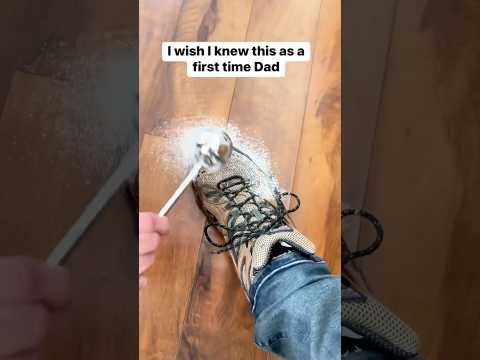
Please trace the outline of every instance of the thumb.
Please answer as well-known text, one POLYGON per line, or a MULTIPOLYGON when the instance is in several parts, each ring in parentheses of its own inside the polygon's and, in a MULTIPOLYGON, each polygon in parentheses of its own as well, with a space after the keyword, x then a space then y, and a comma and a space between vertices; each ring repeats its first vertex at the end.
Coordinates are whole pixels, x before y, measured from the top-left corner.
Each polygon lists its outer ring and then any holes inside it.
POLYGON ((71 294, 71 283, 69 274, 66 269, 59 267, 51 267, 39 260, 26 257, 5 257, 0 259, 0 284, 2 289, 8 289, 8 291, 0 290, 0 303, 14 303, 29 304, 41 302, 51 308, 55 309, 64 307, 70 302, 71 294))

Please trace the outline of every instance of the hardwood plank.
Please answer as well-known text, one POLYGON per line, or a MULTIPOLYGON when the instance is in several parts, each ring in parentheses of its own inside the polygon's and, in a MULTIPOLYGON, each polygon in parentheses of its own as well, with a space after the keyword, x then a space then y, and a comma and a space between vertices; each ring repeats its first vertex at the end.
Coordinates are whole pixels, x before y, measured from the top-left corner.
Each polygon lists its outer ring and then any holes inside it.
MULTIPOLYGON (((193 195, 189 189, 182 197, 175 206, 169 216, 170 224, 172 231, 168 238, 159 245, 155 263, 147 275, 149 283, 140 293, 139 321, 140 353, 140 359, 169 359, 174 358, 177 341, 183 321, 186 301, 192 281, 201 229, 204 220, 203 216, 196 207, 193 195)), ((166 176, 162 164, 157 161, 157 152, 153 150, 162 145, 159 138, 151 135, 145 135, 140 156, 140 188, 141 192, 140 209, 144 211, 152 211, 157 212, 166 200, 168 195, 165 190, 173 188, 176 184, 166 176)))
POLYGON ((17 71, 1 119, 2 152, 6 158, 5 169, 9 169, 2 178, 1 197, 9 212, 16 211, 21 214, 43 214, 25 219, 21 218, 9 220, 9 225, 4 227, 4 236, 19 239, 4 248, 4 255, 22 254, 46 258, 49 252, 64 234, 115 168, 128 144, 128 139, 122 136, 112 138, 92 137, 92 129, 98 130, 102 133, 110 133, 119 125, 135 129, 130 119, 110 121, 105 120, 106 115, 95 106, 91 94, 83 94, 72 88, 71 84, 17 71), (97 120, 100 113, 105 121, 97 120), (66 209, 65 198, 69 199, 66 209), (100 145, 102 151, 96 154, 100 145), (33 179, 36 186, 31 187, 33 179), (11 188, 19 191, 12 192, 11 188))
MULTIPOLYGON (((86 133, 91 137, 89 120, 99 126, 97 112, 93 103, 81 102, 82 96, 71 98, 71 85, 46 78, 17 72, 12 85, 1 120, 0 135, 4 141, 0 144, 2 153, 6 159, 4 166, 5 172, 1 179, 0 196, 4 205, 2 219, 9 219, 3 222, 2 256, 25 255, 44 259, 69 228, 115 167, 117 152, 121 157, 121 143, 102 144, 102 152, 98 151, 98 141, 85 142, 86 133), (74 131, 76 122, 86 131, 74 131), (80 104, 85 106, 80 112, 72 111, 80 104)), ((136 281, 134 276, 137 260, 130 255, 137 251, 135 240, 135 220, 124 192, 120 191, 96 219, 65 263, 72 275, 74 294, 71 307, 54 319, 49 336, 43 345, 42 352, 45 358, 94 359, 116 359, 123 356, 135 356, 131 340, 136 334, 135 328, 138 304, 136 281), (120 343, 112 347, 113 338, 120 343)), ((118 120, 112 124, 118 125, 118 120)))
POLYGON ((163 41, 168 41, 172 39, 174 35, 182 2, 177 0, 171 0, 159 1, 150 0, 139 3, 139 102, 139 137, 141 142, 145 133, 151 132, 159 100, 167 93, 165 88, 166 68, 166 64, 161 61, 161 45, 163 41))
POLYGON ((273 359, 273 356, 262 351, 254 345, 253 330, 253 321, 244 292, 240 289, 239 280, 232 265, 232 260, 227 254, 217 255, 212 255, 202 241, 199 257, 199 261, 181 339, 178 350, 177 359, 230 359, 234 360, 249 359, 273 359))
POLYGON ((53 0, 48 0, 42 3, 25 0, 20 0, 5 4, 0 15, 0 52, 2 55, 0 61, 0 110, 4 107, 14 75, 19 66, 32 59, 39 51, 43 43, 52 35, 55 23, 48 19, 49 8, 52 6, 53 0))
MULTIPOLYGON (((343 207, 363 208, 367 187, 367 183, 376 126, 381 98, 387 58, 394 17, 396 0, 372 0, 366 1, 344 0, 342 4, 342 22, 349 25, 344 27, 342 34, 342 100, 342 132, 341 136, 342 148, 342 183, 341 190, 343 207)), ((360 224, 358 219, 351 218, 344 222, 342 231, 351 248, 356 249, 360 224)))
MULTIPOLYGON (((272 356, 257 349, 253 342, 253 323, 248 304, 228 254, 211 255, 206 245, 202 243, 199 258, 199 262, 180 345, 178 359, 197 359, 264 359, 272 356)), ((292 186, 309 83, 311 63, 292 63, 287 66, 286 78, 280 79, 238 79, 230 115, 230 122, 241 129, 243 133, 263 140, 271 152, 274 161, 277 165, 276 173, 282 186, 289 190, 292 186)), ((317 29, 317 22, 321 1, 304 1, 300 7, 297 2, 290 0, 284 0, 273 2, 254 2, 247 37, 247 41, 314 41, 317 29)))
POLYGON ((138 259, 132 255, 138 253, 138 217, 124 188, 115 195, 108 205, 99 215, 69 257, 66 265, 71 272, 73 285, 73 300, 68 310, 54 318, 49 335, 42 347, 42 359, 67 359, 78 360, 87 358, 94 360, 114 360, 124 358, 135 359, 138 355, 138 295, 138 281, 136 275, 138 267, 138 259))
MULTIPOLYGON (((8 90, 8 98, 2 115, 1 148, 5 160, 0 193, 3 203, 3 220, 2 255, 27 255, 44 259, 68 229, 116 166, 128 144, 121 129, 132 134, 134 129, 131 119, 124 115, 111 122, 112 112, 104 109, 99 89, 112 84, 96 73, 95 91, 86 94, 85 89, 91 82, 89 57, 81 70, 83 88, 75 81, 56 81, 49 77, 37 76, 16 71, 12 83, 9 76, 18 68, 24 68, 46 51, 44 40, 65 36, 60 29, 72 19, 56 11, 71 1, 54 1, 40 3, 20 1, 6 5, 7 11, 1 13, 10 19, 2 22, 2 34, 7 37, 8 59, 12 65, 2 66, 2 87, 0 97, 3 109, 3 89, 8 90), (120 134, 106 139, 105 134, 120 134)), ((138 307, 137 286, 137 259, 136 226, 137 218, 125 191, 121 189, 95 220, 66 261, 66 266, 71 272, 73 283, 73 299, 70 307, 54 319, 47 339, 42 344, 41 359, 104 359, 135 358, 139 352, 136 344, 138 307)), ((75 19, 82 18, 90 23, 100 24, 107 19, 94 17, 98 2, 90 2, 87 16, 72 15, 75 19)), ((109 24, 116 24, 119 18, 108 9, 109 24)), ((127 11, 127 19, 134 19, 136 31, 136 3, 133 11, 127 11)), ((116 101, 127 103, 119 90, 115 97, 116 101)), ((114 11, 121 9, 125 2, 116 2, 114 11)), ((55 64, 60 67, 72 65, 72 61, 55 64)), ((75 36, 87 28, 79 26, 75 36)))
MULTIPOLYGON (((143 359, 167 359, 175 357, 178 342, 185 313, 185 307, 193 279, 204 219, 200 214, 189 190, 169 215, 172 231, 168 240, 162 244, 157 254, 157 261, 148 275, 150 286, 141 292, 140 319, 140 354, 143 359)), ((207 79, 187 78, 185 64, 172 63, 163 65, 162 70, 155 70, 152 78, 147 74, 141 74, 141 81, 152 82, 144 87, 154 101, 145 104, 152 107, 146 111, 152 119, 145 120, 145 115, 141 121, 148 121, 152 130, 158 125, 172 129, 192 122, 191 117, 212 117, 222 119, 227 119, 234 89, 235 79, 227 78, 207 79), (158 95, 150 95, 152 91, 160 91, 158 95), (155 83, 163 83, 159 89, 155 83)), ((182 7, 174 37, 175 41, 239 41, 244 40, 250 14, 251 1, 231 3, 227 1, 195 0, 186 0, 182 7)), ((145 135, 140 158, 140 202, 141 210, 158 211, 172 193, 180 180, 172 176, 165 176, 165 171, 154 152, 167 144, 165 137, 145 135)), ((154 59, 148 61, 161 61, 160 54, 148 53, 154 59)), ((141 114, 146 114, 142 110, 145 103, 141 102, 141 114)))
MULTIPOLYGON (((424 355, 430 358, 438 358, 439 354, 435 349, 441 338, 441 330, 444 325, 442 291, 442 279, 445 273, 452 224, 449 220, 454 214, 455 190, 448 193, 447 189, 455 189, 455 180, 451 177, 454 167, 453 155, 448 142, 443 113, 446 109, 439 106, 434 110, 426 113, 424 109, 438 103, 437 95, 431 90, 437 86, 431 66, 433 58, 431 39, 429 35, 420 31, 421 17, 426 1, 399 3, 381 110, 377 130, 369 178, 366 206, 380 218, 385 228, 385 241, 375 254, 358 262, 364 271, 370 287, 375 295, 418 332, 424 355), (427 138, 431 148, 436 148, 436 153, 418 152, 427 138), (436 231, 428 225, 432 218, 435 213, 436 231), (442 203, 434 202, 432 197, 443 197, 442 203), (408 188, 408 196, 398 189, 408 188), (439 178, 436 182, 429 181, 431 176, 439 178), (435 258, 431 257, 433 244, 435 258), (421 264, 421 272, 416 264, 421 264)), ((365 244, 369 239, 363 231, 359 242, 365 244)))
POLYGON ((333 0, 323 0, 313 58, 313 65, 309 91, 295 176, 293 191, 303 199, 301 208, 292 216, 298 229, 316 244, 317 254, 325 259, 334 273, 340 273, 340 135, 340 100, 341 8, 340 2, 333 0))
POLYGON ((477 358, 480 341, 477 329, 479 289, 477 262, 479 225, 475 210, 480 199, 477 190, 480 179, 480 143, 478 83, 479 75, 478 15, 480 11, 478 4, 470 1, 423 1, 399 1, 389 64, 368 184, 367 206, 378 215, 384 224, 386 235, 384 243, 377 253, 361 262, 372 288, 379 297, 419 333, 423 355, 431 359, 477 358))
POLYGON ((131 0, 104 0, 100 1, 92 0, 87 0, 79 2, 74 0, 51 0, 52 5, 49 11, 48 22, 55 24, 55 33, 51 39, 75 40, 79 35, 85 35, 90 36, 96 34, 104 34, 113 31, 117 32, 122 31, 138 32, 138 17, 139 3, 131 0))
MULTIPOLYGON (((17 72, 12 83, 1 119, 2 125, 0 131, 2 151, 6 159, 5 167, 7 171, 3 177, 0 195, 5 206, 3 211, 22 214, 34 213, 41 214, 61 214, 60 219, 41 216, 35 216, 25 219, 4 215, 11 220, 3 227, 3 239, 18 239, 14 242, 4 241, 2 255, 21 254, 45 258, 75 218, 82 209, 82 198, 92 196, 95 189, 85 186, 83 176, 79 176, 78 162, 71 162, 69 166, 64 155, 59 158, 58 135, 55 130, 57 122, 62 119, 63 111, 62 106, 52 107, 52 99, 58 103, 67 87, 65 84, 45 78, 17 72), (70 186, 79 191, 70 203, 70 211, 61 211, 61 197, 68 193, 70 186), (46 200, 45 194, 51 194, 52 187, 58 190, 46 200), (36 187, 31 186, 32 177, 35 177, 36 187), (56 177, 51 176, 52 171, 60 175, 56 177), (49 163, 50 169, 44 166, 49 163), (70 178, 70 174, 76 174, 70 178)), ((93 183, 97 183, 98 179, 92 178, 93 183)), ((90 170, 86 165, 86 173, 90 170)))
MULTIPOLYGON (((443 104, 448 138, 453 150, 455 166, 452 172, 457 174, 457 197, 455 202, 458 206, 454 215, 450 220, 453 230, 450 238, 446 276, 443 280, 443 294, 446 300, 445 309, 445 325, 441 340, 434 353, 439 354, 439 359, 468 358, 472 359, 480 357, 480 333, 478 329, 480 290, 480 279, 478 271, 478 254, 480 250, 480 226, 477 208, 480 201, 480 193, 477 188, 480 183, 480 123, 477 118, 480 111, 479 81, 480 77, 480 45, 478 41, 480 30, 480 3, 462 0, 454 3, 443 1, 428 1, 422 16, 422 29, 432 35, 436 58, 439 66, 435 75, 441 101, 431 105, 443 104), (456 31, 450 32, 453 27, 456 31)), ((438 226, 438 221, 432 221, 432 226, 438 226)), ((434 238, 431 245, 435 244, 434 238)))

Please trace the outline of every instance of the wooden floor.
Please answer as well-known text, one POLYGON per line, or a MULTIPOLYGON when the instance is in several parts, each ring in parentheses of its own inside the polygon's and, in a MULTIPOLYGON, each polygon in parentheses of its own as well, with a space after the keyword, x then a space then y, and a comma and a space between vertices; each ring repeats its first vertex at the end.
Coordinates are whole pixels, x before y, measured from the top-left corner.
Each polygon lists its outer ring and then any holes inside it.
MULTIPOLYGON (((148 0, 140 3, 140 133, 142 141, 140 159, 140 210, 145 211, 158 211, 178 184, 170 178, 151 150, 165 140, 150 133, 155 126, 179 126, 186 117, 207 116, 224 119, 240 128, 243 133, 262 138, 270 150, 279 170, 277 175, 283 188, 294 190, 302 199, 302 208, 293 216, 298 228, 316 243, 319 255, 325 258, 335 273, 340 271, 340 4, 337 0, 306 0, 299 3, 294 0, 265 1, 261 0, 229 1, 225 0, 148 0), (312 62, 288 64, 285 79, 187 78, 184 64, 161 62, 161 41, 310 41, 312 46, 312 62)), ((140 292, 140 355, 143 360, 160 359, 264 359, 273 357, 255 347, 253 341, 253 324, 248 305, 228 255, 211 255, 202 240, 202 229, 206 221, 195 205, 192 194, 189 189, 170 214, 171 234, 160 246, 155 264, 148 274, 149 286, 140 292)))
MULTIPOLYGON (((128 144, 123 135, 101 140, 103 135, 125 133, 135 136, 136 126, 125 110, 119 117, 117 106, 106 109, 98 97, 106 93, 105 88, 113 79, 99 79, 92 68, 105 54, 120 60, 122 65, 137 57, 135 42, 137 29, 136 19, 131 14, 137 12, 135 1, 116 1, 108 6, 95 0, 82 2, 50 0, 38 6, 34 1, 23 0, 9 4, 8 11, 0 14, 2 21, 2 54, 8 54, 7 63, 0 66, 0 106, 1 110, 0 151, 3 157, 0 188, 2 227, 1 256, 22 255, 45 259, 115 169, 128 144), (125 18, 116 12, 120 9, 125 10, 128 5, 133 5, 125 18), (95 95, 84 86, 94 83, 97 90, 102 87, 95 95), (51 19, 45 15, 46 10, 50 11, 51 19), (73 10, 65 12, 64 6, 73 10), (58 62, 43 61, 54 59, 58 62)), ((68 258, 65 265, 72 275, 73 295, 71 306, 52 320, 49 335, 42 345, 40 359, 132 359, 137 356, 138 262, 138 235, 136 210, 123 186, 96 219, 68 258)), ((136 102, 136 81, 129 88, 123 84, 116 89, 114 99, 122 104, 131 103, 134 113, 136 102)), ((136 73, 135 62, 122 73, 122 79, 136 73)))
MULTIPOLYGON (((480 134, 479 111, 480 47, 478 42, 480 7, 477 2, 440 0, 396 1, 373 0, 368 2, 344 1, 352 18, 343 16, 342 21, 356 27, 342 44, 347 60, 359 62, 365 71, 353 72, 343 94, 342 160, 346 165, 342 182, 343 201, 369 209, 382 220, 385 231, 385 240, 378 252, 358 262, 372 292, 412 327, 419 335, 421 353, 429 359, 479 359, 480 335, 478 330, 480 287, 478 260, 480 225, 478 215, 480 172, 480 134)), ((359 245, 364 246, 370 238, 362 227, 359 245)))

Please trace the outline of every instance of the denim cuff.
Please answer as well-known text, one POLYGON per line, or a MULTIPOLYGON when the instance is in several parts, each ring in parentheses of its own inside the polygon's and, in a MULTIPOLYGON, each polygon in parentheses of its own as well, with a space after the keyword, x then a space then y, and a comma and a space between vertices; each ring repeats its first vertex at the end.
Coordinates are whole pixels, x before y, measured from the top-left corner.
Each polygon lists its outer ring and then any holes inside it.
POLYGON ((251 310, 255 318, 261 313, 263 309, 274 301, 287 296, 291 293, 313 281, 317 281, 322 277, 331 275, 330 271, 324 260, 317 256, 293 251, 280 255, 269 262, 254 278, 249 291, 249 297, 251 305, 251 310), (310 274, 310 270, 314 270, 314 273, 310 274), (321 265, 319 272, 319 263, 321 265))

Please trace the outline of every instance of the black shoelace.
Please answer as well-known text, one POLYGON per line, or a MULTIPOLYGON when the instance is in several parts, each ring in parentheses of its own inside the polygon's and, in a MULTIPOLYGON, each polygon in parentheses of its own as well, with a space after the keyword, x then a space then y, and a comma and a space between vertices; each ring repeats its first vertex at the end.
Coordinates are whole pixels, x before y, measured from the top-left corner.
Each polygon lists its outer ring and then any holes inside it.
POLYGON ((376 238, 369 246, 364 249, 359 250, 355 251, 351 251, 347 245, 342 233, 341 241, 342 251, 342 268, 346 266, 351 260, 365 256, 369 255, 379 248, 383 240, 384 234, 382 225, 376 217, 367 211, 362 209, 343 209, 341 215, 342 222, 346 217, 353 216, 359 216, 368 220, 374 227, 376 231, 376 238))
POLYGON ((274 192, 275 202, 273 204, 263 198, 252 190, 252 184, 247 180, 240 176, 232 176, 217 183, 217 188, 220 192, 219 196, 227 198, 229 203, 225 207, 232 212, 228 220, 231 226, 225 226, 214 220, 205 226, 204 231, 205 237, 208 242, 217 249, 215 253, 221 253, 239 246, 244 243, 255 239, 283 225, 288 224, 288 220, 287 215, 297 210, 300 206, 300 199, 296 194, 289 192, 280 193, 277 191, 274 192), (225 229, 229 240, 224 243, 218 243, 213 240, 209 234, 209 228, 225 229), (295 207, 287 210, 281 199, 286 196, 291 196, 295 198, 297 203, 295 207), (243 221, 237 224, 237 220, 242 217, 243 221))

